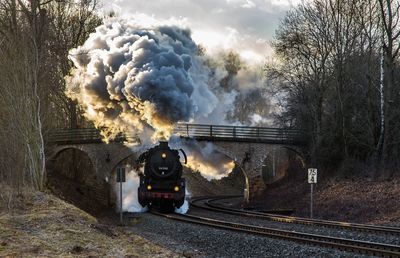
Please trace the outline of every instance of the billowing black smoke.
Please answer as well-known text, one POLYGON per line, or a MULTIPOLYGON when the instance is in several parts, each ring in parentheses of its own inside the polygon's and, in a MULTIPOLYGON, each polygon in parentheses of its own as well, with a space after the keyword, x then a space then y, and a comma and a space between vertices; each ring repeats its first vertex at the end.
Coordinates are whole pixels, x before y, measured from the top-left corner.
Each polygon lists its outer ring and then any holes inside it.
POLYGON ((130 130, 141 132, 146 128, 150 128, 156 132, 155 137, 169 137, 175 123, 179 121, 189 121, 197 115, 206 116, 216 106, 217 98, 208 88, 209 76, 209 69, 203 65, 201 58, 197 56, 198 50, 196 45, 190 36, 190 31, 176 26, 154 25, 143 27, 133 22, 119 21, 109 21, 98 28, 83 45, 70 51, 70 58, 74 63, 75 67, 67 78, 67 95, 78 102, 84 110, 87 117, 94 122, 97 127, 108 128, 106 134, 112 136, 119 132, 130 130))

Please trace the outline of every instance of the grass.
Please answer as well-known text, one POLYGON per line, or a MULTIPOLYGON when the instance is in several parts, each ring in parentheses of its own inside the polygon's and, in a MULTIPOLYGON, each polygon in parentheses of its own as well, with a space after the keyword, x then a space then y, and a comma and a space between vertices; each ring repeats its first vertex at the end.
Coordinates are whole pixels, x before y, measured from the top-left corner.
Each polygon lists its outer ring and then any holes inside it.
POLYGON ((34 192, 28 192, 13 200, 13 209, 9 210, 5 205, 0 205, 0 257, 180 257, 180 255, 126 231, 121 227, 110 224, 102 224, 96 218, 61 200, 49 194, 34 192))

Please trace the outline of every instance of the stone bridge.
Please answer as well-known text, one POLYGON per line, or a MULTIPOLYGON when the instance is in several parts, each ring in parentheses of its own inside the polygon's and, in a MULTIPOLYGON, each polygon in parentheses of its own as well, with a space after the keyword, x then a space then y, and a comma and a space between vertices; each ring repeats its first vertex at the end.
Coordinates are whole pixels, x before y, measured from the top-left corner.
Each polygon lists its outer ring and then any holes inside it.
MULTIPOLYGON (((175 133, 181 136, 184 141, 190 141, 194 139, 200 141, 212 142, 217 150, 233 160, 243 173, 245 178, 244 201, 247 205, 261 192, 266 188, 267 184, 285 176, 290 156, 300 154, 301 141, 299 141, 300 134, 296 131, 269 128, 253 127, 237 127, 205 125, 180 124, 175 133)), ((111 189, 115 183, 115 171, 117 167, 129 158, 135 159, 140 153, 134 151, 122 143, 128 140, 124 135, 115 142, 106 144, 102 142, 98 131, 94 129, 78 129, 81 131, 59 131, 52 134, 51 140, 53 146, 47 156, 50 168, 62 153, 69 150, 77 150, 87 155, 95 174, 95 180, 91 183, 94 188, 102 188, 107 187, 111 189)), ((105 196, 96 198, 105 201, 105 196)), ((98 189, 99 194, 105 192, 98 189)))

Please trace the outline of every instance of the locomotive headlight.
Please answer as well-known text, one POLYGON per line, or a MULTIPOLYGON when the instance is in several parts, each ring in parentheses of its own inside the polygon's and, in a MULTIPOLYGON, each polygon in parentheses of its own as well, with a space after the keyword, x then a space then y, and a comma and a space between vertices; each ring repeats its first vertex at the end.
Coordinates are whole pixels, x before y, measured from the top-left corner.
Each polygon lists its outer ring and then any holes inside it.
POLYGON ((151 185, 147 185, 147 190, 151 190, 152 188, 152 186, 151 185))
POLYGON ((166 153, 162 153, 161 156, 164 160, 167 156, 166 153))
POLYGON ((174 189, 175 192, 178 192, 179 191, 179 187, 177 186, 175 186, 174 189))

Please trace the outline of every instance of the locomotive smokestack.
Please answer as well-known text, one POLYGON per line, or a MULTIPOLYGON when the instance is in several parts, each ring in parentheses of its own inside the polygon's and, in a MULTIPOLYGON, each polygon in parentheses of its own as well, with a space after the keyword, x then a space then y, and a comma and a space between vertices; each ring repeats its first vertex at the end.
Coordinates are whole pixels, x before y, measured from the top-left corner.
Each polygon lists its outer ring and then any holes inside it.
POLYGON ((168 141, 160 141, 159 144, 160 147, 164 148, 168 148, 169 146, 168 145, 168 141))

